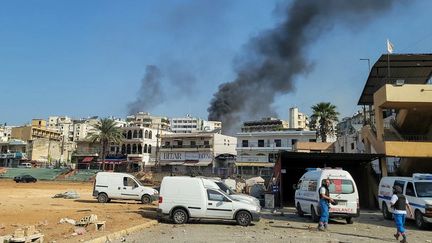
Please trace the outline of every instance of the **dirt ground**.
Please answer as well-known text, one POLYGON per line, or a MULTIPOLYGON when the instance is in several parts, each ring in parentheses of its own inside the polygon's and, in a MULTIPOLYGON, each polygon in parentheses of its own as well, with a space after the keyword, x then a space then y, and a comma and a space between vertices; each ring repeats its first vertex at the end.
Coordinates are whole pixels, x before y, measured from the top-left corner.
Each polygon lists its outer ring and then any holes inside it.
POLYGON ((15 229, 22 228, 26 226, 35 225, 37 230, 41 231, 45 236, 45 241, 70 242, 75 242, 87 240, 121 230, 130 227, 142 224, 150 220, 154 215, 155 205, 144 205, 138 202, 132 201, 112 201, 106 204, 100 204, 91 196, 93 183, 82 183, 50 181, 39 181, 36 183, 16 183, 11 180, 2 179, 0 182, 0 236, 13 233, 15 229), (63 218, 69 218, 77 221, 83 217, 91 215, 95 213, 100 221, 106 221, 106 229, 103 231, 95 231, 94 225, 87 226, 87 231, 84 235, 72 236, 75 227, 68 223, 60 224, 59 221, 63 218), (74 199, 52 198, 55 194, 66 192, 71 190, 75 191, 80 195, 80 199, 74 199))
MULTIPOLYGON (((116 243, 129 242, 129 243, 152 242, 159 242, 163 243, 170 242, 183 242, 187 243, 196 242, 255 242, 308 243, 360 243, 371 242, 375 243, 388 242, 399 242, 392 236, 395 232, 394 222, 390 220, 384 220, 380 212, 375 210, 362 210, 360 218, 354 219, 354 224, 346 224, 345 220, 331 220, 327 231, 323 232, 317 230, 317 223, 312 222, 310 217, 300 217, 296 215, 294 208, 283 208, 284 215, 271 213, 268 209, 263 211, 261 220, 248 227, 237 226, 233 221, 208 220, 192 221, 187 224, 181 225, 175 225, 171 223, 165 222, 151 228, 129 235, 124 235, 122 239, 114 241, 116 243)), ((428 243, 432 242, 432 230, 420 230, 416 228, 413 221, 408 221, 407 226, 408 242, 413 243, 428 243)))

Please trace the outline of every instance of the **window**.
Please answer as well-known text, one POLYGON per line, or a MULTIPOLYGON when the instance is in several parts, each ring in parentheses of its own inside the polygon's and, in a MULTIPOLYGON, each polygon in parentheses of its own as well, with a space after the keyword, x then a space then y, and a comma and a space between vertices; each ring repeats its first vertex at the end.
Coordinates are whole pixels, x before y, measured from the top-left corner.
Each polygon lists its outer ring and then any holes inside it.
POLYGON ((209 141, 204 141, 204 145, 207 146, 209 146, 209 144, 210 146, 209 141))
POLYGON ((138 187, 137 183, 131 178, 129 177, 124 177, 123 180, 124 187, 125 186, 138 187))
POLYGON ((313 191, 314 193, 317 189, 317 181, 315 180, 311 180, 313 181, 307 181, 307 185, 308 191, 313 191))
POLYGON ((296 144, 298 140, 296 139, 292 139, 291 142, 292 145, 296 144))
POLYGON ((183 141, 177 141, 177 145, 180 147, 182 147, 183 143, 183 141))
MULTIPOLYGON (((354 193, 354 186, 352 181, 351 180, 343 179, 330 179, 331 183, 329 187, 329 192, 333 194, 349 194, 354 193)), ((325 179, 321 181, 323 186, 325 183, 325 179)))
POLYGON ((275 139, 274 142, 275 142, 275 146, 277 147, 281 147, 281 139, 275 139))
POLYGON ((416 197, 413 184, 410 182, 408 182, 407 185, 405 193, 405 195, 410 196, 416 197))
POLYGON ((344 152, 344 146, 341 146, 341 152, 344 152))
POLYGON ((264 140, 258 140, 258 147, 264 147, 264 140))
POLYGON ((169 141, 165 141, 165 146, 168 147, 170 146, 170 142, 169 141))
POLYGON ((248 140, 242 140, 242 147, 248 147, 248 140))
POLYGON ((228 201, 225 197, 225 196, 218 192, 219 191, 211 190, 207 190, 208 198, 208 200, 213 201, 228 201))
POLYGON ((354 150, 355 146, 355 144, 353 143, 351 143, 351 150, 354 150))
POLYGON ((196 147, 196 141, 191 141, 190 143, 191 147, 196 147))
POLYGON ((417 193, 418 197, 432 197, 432 182, 415 182, 415 186, 417 193))
POLYGON ((402 189, 403 190, 405 185, 405 181, 395 180, 393 187, 394 186, 400 186, 402 189))

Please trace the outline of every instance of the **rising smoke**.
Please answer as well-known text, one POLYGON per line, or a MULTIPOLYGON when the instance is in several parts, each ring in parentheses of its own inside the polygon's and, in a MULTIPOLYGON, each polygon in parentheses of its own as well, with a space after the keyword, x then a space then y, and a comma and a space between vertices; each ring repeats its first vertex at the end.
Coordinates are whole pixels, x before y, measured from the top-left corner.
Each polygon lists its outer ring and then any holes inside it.
POLYGON ((296 0, 289 6, 278 5, 275 12, 282 13, 286 16, 282 22, 272 29, 264 32, 249 41, 246 53, 242 54, 244 58, 238 60, 247 60, 236 64, 237 77, 231 82, 225 83, 220 85, 212 100, 208 109, 209 114, 208 119, 222 121, 225 133, 231 133, 235 132, 241 121, 272 115, 276 112, 271 108, 276 96, 292 91, 294 78, 298 75, 304 75, 312 70, 312 62, 306 58, 306 48, 315 42, 323 32, 329 30, 334 24, 341 23, 347 24, 349 27, 363 25, 373 16, 379 16, 379 13, 388 10, 392 6, 393 0, 364 0, 358 1, 336 0, 296 0))
POLYGON ((164 100, 164 96, 163 96, 161 87, 160 86, 161 72, 157 66, 151 65, 146 66, 146 73, 144 77, 141 81, 141 86, 138 92, 137 99, 133 102, 128 104, 129 114, 134 114, 140 111, 148 111, 151 107, 160 103, 164 100))

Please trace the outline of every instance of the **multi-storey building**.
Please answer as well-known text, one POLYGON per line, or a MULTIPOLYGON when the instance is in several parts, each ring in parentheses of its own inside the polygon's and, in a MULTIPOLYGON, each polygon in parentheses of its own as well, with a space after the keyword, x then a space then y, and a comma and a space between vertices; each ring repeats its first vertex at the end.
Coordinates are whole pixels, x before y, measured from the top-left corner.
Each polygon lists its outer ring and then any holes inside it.
POLYGON ((0 142, 7 142, 11 137, 11 133, 13 126, 1 125, 0 126, 0 142))
POLYGON ((280 150, 284 150, 293 151, 293 146, 298 142, 316 142, 316 135, 315 131, 309 131, 293 129, 282 130, 245 132, 236 133, 237 141, 237 160, 236 164, 239 174, 266 175, 271 171, 277 159, 280 150))
POLYGON ((365 142, 365 149, 367 153, 374 153, 385 154, 387 158, 380 159, 380 167, 383 176, 387 174, 389 158, 397 158, 400 162, 399 174, 410 175, 414 172, 430 172, 432 168, 432 86, 431 78, 432 70, 432 54, 387 54, 381 56, 372 68, 361 95, 358 104, 364 107, 365 112, 364 117, 365 125, 362 129, 362 136, 365 142))
POLYGON ((363 126, 364 120, 364 115, 362 112, 358 112, 351 117, 347 117, 343 118, 341 122, 336 126, 337 134, 337 139, 334 144, 334 148, 335 152, 340 153, 364 153, 365 149, 362 136, 361 135, 361 130, 363 126))
POLYGON ((308 116, 300 112, 299 111, 297 107, 293 107, 289 109, 289 128, 294 129, 296 129, 309 130, 308 124, 309 126, 308 116))
POLYGON ((61 158, 61 133, 57 131, 53 130, 47 128, 47 122, 42 119, 33 119, 30 126, 26 126, 16 127, 12 128, 11 137, 13 139, 17 139, 22 140, 27 142, 27 148, 26 150, 28 159, 41 163, 47 163, 60 162, 61 158))
POLYGON ((165 130, 169 130, 170 124, 169 120, 167 117, 157 116, 152 116, 148 113, 144 112, 138 112, 137 114, 133 115, 127 116, 126 122, 128 122, 129 126, 146 127, 156 129, 165 130))
POLYGON ((26 151, 27 143, 24 141, 15 139, 11 139, 11 140, 4 142, 0 142, 0 166, 5 167, 13 167, 17 166, 20 162, 22 160, 28 159, 27 158, 26 151))
POLYGON ((285 130, 289 128, 288 123, 288 122, 277 118, 267 117, 269 118, 264 118, 260 120, 254 121, 250 121, 244 122, 242 128, 241 126, 241 131, 245 133, 252 132, 273 131, 281 130, 285 130))
POLYGON ((198 132, 196 133, 187 133, 165 134, 161 137, 162 145, 159 151, 158 161, 163 168, 164 169, 172 172, 187 173, 215 173, 222 176, 232 174, 234 167, 234 160, 236 153, 235 149, 237 141, 235 137, 228 136, 217 133, 207 132, 198 132))
POLYGON ((217 121, 208 121, 188 115, 185 116, 187 117, 172 118, 170 119, 171 127, 171 131, 174 133, 190 133, 206 131, 208 132, 215 131, 220 132, 222 128, 222 123, 217 121))
POLYGON ((96 128, 95 127, 99 122, 99 121, 98 117, 92 117, 88 118, 84 118, 76 120, 73 120, 73 141, 82 141, 87 139, 90 135, 98 132, 96 128))

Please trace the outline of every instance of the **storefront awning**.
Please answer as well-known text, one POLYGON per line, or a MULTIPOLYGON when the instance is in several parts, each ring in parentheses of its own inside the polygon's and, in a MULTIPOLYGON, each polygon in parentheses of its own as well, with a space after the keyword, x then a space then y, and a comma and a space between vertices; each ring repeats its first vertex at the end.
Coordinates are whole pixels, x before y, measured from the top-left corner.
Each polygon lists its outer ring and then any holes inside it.
POLYGON ((203 161, 199 162, 195 162, 191 163, 190 162, 186 162, 182 165, 189 166, 207 166, 213 162, 210 161, 203 161))
POLYGON ((254 162, 236 162, 235 164, 236 166, 253 167, 253 166, 258 167, 274 167, 274 163, 270 163, 254 162))
POLYGON ((93 157, 85 157, 82 161, 82 163, 88 163, 92 161, 93 161, 93 157))

